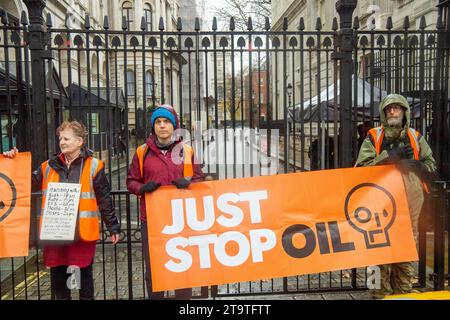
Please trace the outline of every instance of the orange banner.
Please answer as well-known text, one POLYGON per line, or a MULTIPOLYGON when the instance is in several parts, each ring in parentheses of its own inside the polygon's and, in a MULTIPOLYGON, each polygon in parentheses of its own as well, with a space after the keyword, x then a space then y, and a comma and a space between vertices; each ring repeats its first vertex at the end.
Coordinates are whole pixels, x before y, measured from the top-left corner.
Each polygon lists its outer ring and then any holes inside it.
POLYGON ((341 169, 206 182, 193 184, 186 190, 168 186, 146 195, 150 256, 154 291, 238 282, 339 270, 382 264, 417 260, 417 253, 414 241, 402 177, 392 166, 375 166, 377 167, 341 169))
POLYGON ((31 176, 31 154, 28 152, 21 152, 13 159, 6 158, 0 154, 0 258, 24 256, 28 256, 29 236, 30 212, 31 176))

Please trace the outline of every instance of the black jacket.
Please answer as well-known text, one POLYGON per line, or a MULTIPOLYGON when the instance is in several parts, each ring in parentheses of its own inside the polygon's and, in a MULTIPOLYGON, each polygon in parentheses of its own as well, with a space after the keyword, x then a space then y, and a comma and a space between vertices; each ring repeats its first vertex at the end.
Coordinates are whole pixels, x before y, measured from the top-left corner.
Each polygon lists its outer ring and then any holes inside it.
MULTIPOLYGON (((96 196, 97 202, 102 219, 111 234, 116 234, 120 233, 120 226, 116 216, 112 198, 110 193, 111 189, 110 185, 105 173, 104 168, 102 168, 95 177, 93 183, 94 191, 96 196)), ((57 154, 49 160, 49 165, 59 174, 60 182, 67 183, 79 183, 81 169, 82 160, 92 156, 93 152, 85 147, 83 147, 79 157, 75 159, 69 168, 61 161, 60 154, 57 154)), ((41 167, 40 167, 32 173, 33 190, 41 190, 43 177, 41 167)))

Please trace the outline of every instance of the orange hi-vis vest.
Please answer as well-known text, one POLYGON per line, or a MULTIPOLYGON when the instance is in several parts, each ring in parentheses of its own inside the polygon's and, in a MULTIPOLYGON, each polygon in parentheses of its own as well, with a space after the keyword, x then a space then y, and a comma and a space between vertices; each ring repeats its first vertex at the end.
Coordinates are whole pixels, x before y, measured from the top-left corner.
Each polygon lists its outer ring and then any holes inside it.
MULTIPOLYGON (((410 141, 410 144, 413 150, 414 154, 414 158, 415 160, 419 160, 419 156, 420 150, 419 143, 420 133, 414 129, 413 128, 409 128, 407 132, 408 137, 410 141)), ((377 155, 379 155, 381 152, 382 141, 384 137, 384 128, 382 127, 377 127, 369 130, 369 134, 372 136, 377 155)))
MULTIPOLYGON (((99 221, 98 217, 100 213, 97 202, 93 184, 93 180, 97 174, 104 166, 102 161, 92 157, 89 157, 83 160, 84 164, 80 178, 81 190, 79 205, 78 223, 79 225, 79 236, 82 241, 95 241, 99 240, 99 221)), ((53 182, 59 182, 60 179, 58 173, 48 165, 48 160, 41 165, 43 177, 42 184, 42 210, 44 209, 46 198, 48 183, 53 182)), ((42 214, 39 222, 42 223, 42 214)))
MULTIPOLYGON (((412 128, 408 128, 407 134, 410 141, 410 144, 413 150, 414 154, 414 159, 419 160, 420 149, 419 144, 420 133, 412 128)), ((381 152, 382 141, 384 137, 384 127, 377 127, 369 130, 369 134, 372 136, 377 155, 379 155, 381 152)), ((429 192, 428 186, 423 181, 423 188, 425 192, 429 192)))
MULTIPOLYGON (((183 174, 185 178, 192 178, 194 173, 192 161, 193 151, 192 147, 188 145, 184 144, 183 145, 183 151, 184 163, 183 174)), ((147 152, 148 148, 147 144, 143 144, 137 148, 136 152, 139 162, 139 166, 141 177, 144 177, 143 173, 144 163, 144 159, 147 152)))

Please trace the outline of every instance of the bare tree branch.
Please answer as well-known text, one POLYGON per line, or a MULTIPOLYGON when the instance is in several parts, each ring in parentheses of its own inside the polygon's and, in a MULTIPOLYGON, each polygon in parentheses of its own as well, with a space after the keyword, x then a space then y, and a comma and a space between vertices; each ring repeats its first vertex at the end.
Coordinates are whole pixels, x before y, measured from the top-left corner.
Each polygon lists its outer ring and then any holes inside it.
POLYGON ((215 11, 217 19, 224 25, 227 30, 229 27, 230 20, 233 16, 235 20, 235 26, 237 30, 247 30, 248 17, 252 17, 253 29, 262 30, 265 25, 265 19, 267 16, 270 20, 271 14, 271 0, 225 0, 226 4, 221 8, 219 8, 215 11))

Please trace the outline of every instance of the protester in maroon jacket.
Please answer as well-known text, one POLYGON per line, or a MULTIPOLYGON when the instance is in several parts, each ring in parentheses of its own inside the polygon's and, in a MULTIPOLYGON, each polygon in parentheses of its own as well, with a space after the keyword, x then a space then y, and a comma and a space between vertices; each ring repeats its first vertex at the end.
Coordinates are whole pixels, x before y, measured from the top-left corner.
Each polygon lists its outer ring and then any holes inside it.
MULTIPOLYGON (((153 111, 151 119, 152 133, 148 138, 146 142, 146 150, 143 154, 143 173, 141 177, 141 170, 139 161, 138 152, 135 154, 127 176, 127 187, 129 192, 138 195, 140 199, 140 214, 143 251, 146 268, 145 278, 146 282, 148 295, 150 299, 164 299, 164 292, 153 292, 152 289, 150 263, 148 247, 147 221, 145 199, 144 194, 155 191, 159 186, 172 184, 180 188, 188 188, 191 182, 198 182, 204 180, 204 175, 201 169, 201 165, 196 163, 192 154, 193 172, 193 177, 184 177, 184 166, 183 162, 174 164, 172 152, 178 152, 183 153, 183 148, 175 147, 182 143, 181 138, 177 140, 174 131, 180 127, 178 116, 172 106, 168 105, 161 105, 153 111)), ((192 289, 181 289, 175 291, 176 299, 190 299, 192 295, 192 289)), ((170 214, 162 212, 158 214, 170 214)), ((185 156, 182 154, 176 156, 185 156)))

